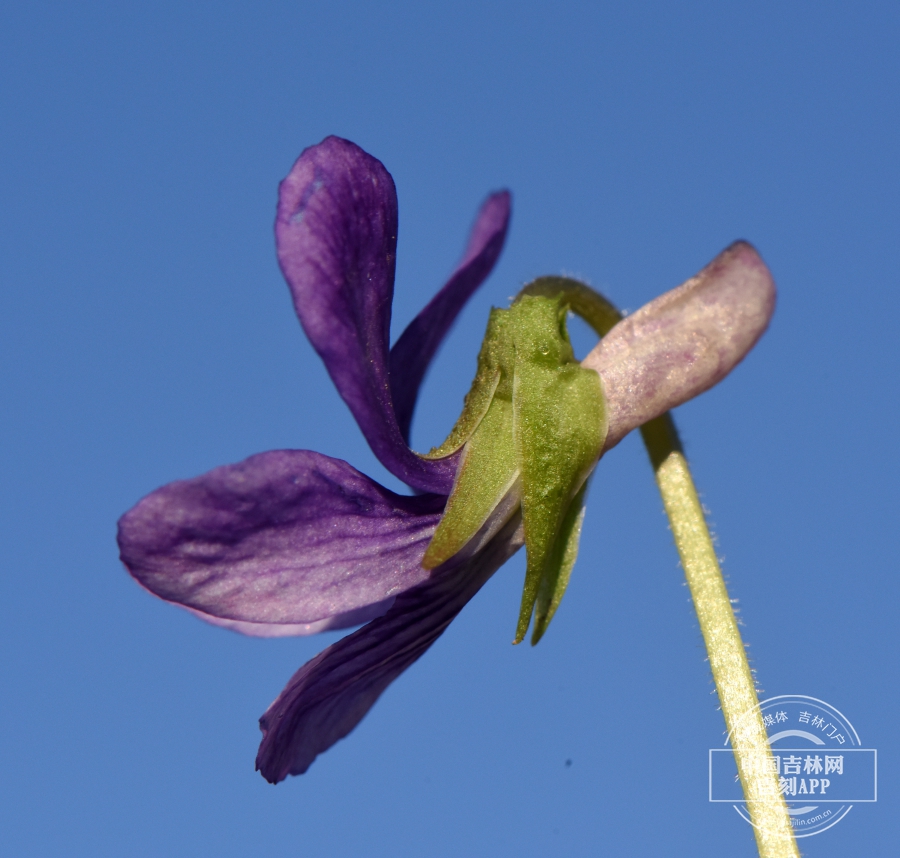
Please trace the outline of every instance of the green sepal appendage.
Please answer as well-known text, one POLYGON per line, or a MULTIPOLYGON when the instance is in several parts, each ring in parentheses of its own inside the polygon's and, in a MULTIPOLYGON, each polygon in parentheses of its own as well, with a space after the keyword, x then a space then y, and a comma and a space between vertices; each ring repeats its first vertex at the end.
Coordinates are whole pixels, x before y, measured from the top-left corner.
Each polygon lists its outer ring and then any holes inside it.
MULTIPOLYGON (((457 554, 488 524, 492 514, 513 491, 521 504, 527 559, 526 577, 514 643, 523 641, 534 613, 533 644, 544 634, 563 596, 577 553, 588 477, 601 452, 607 431, 606 407, 599 375, 576 362, 564 322, 571 303, 564 292, 571 282, 561 278, 543 278, 526 288, 509 310, 493 310, 478 361, 478 371, 459 420, 446 441, 428 454, 429 459, 446 456, 464 447, 456 479, 443 516, 422 561, 425 568, 434 568, 457 554)), ((588 301, 579 290, 575 296, 580 302, 588 301)))
POLYGON ((559 535, 554 545, 554 556, 548 566, 539 586, 534 612, 535 625, 532 634, 532 645, 536 644, 544 634, 557 609, 568 584, 571 572, 577 556, 582 525, 585 512, 584 502, 587 494, 588 480, 586 480, 581 489, 570 504, 562 523, 559 535))

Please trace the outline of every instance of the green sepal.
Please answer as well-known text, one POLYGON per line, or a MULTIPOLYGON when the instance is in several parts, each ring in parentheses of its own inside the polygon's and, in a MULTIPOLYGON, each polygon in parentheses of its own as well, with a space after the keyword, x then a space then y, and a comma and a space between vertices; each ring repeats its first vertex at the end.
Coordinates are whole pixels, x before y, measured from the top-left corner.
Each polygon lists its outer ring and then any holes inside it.
POLYGON ((458 470, 454 486, 439 524, 422 560, 422 566, 427 569, 434 568, 458 554, 484 525, 516 481, 518 472, 512 429, 512 401, 495 396, 483 418, 466 444, 458 470))
POLYGON ((553 591, 559 575, 559 562, 554 562, 564 517, 599 457, 608 425, 602 386, 596 372, 584 368, 575 360, 565 327, 566 306, 560 297, 523 296, 510 310, 515 352, 513 403, 516 456, 521 473, 522 491, 522 509, 527 557, 526 576, 515 639, 516 644, 525 638, 540 588, 549 586, 553 591))
POLYGON ((541 638, 559 605, 576 558, 583 516, 587 479, 602 450, 607 430, 606 407, 599 375, 580 366, 574 356, 565 325, 566 311, 572 307, 595 327, 609 327, 611 305, 587 287, 565 278, 540 278, 524 290, 509 310, 492 310, 478 362, 478 370, 461 415, 446 441, 427 455, 436 459, 463 449, 454 485, 442 518, 422 561, 425 568, 434 568, 460 553, 489 522, 493 514, 512 491, 520 495, 527 557, 525 584, 514 643, 522 642, 534 613, 533 644, 541 638))
POLYGON ((462 414, 445 442, 429 455, 434 458, 452 453, 465 444, 454 484, 443 515, 422 561, 424 569, 434 568, 459 553, 481 528, 515 483, 518 473, 513 436, 512 400, 514 361, 513 345, 508 331, 509 311, 492 309, 478 361, 478 370, 462 414))
MULTIPOLYGON (((500 384, 503 373, 502 367, 507 366, 511 372, 512 355, 510 342, 506 332, 507 314, 504 310, 491 309, 487 329, 478 358, 476 375, 469 392, 465 398, 462 413, 445 441, 439 446, 431 449, 423 458, 434 459, 444 458, 454 453, 470 439, 479 424, 484 418, 500 384)), ((506 383, 511 389, 511 379, 506 383)), ((511 400, 511 391, 506 398, 511 400)))

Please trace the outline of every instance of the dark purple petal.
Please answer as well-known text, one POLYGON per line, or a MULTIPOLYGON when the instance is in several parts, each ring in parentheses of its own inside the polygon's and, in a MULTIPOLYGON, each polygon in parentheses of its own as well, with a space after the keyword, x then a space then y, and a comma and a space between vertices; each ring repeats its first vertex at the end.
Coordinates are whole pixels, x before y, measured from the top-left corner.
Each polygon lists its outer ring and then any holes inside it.
POLYGON ((509 224, 511 199, 508 191, 501 191, 490 196, 481 207, 471 231, 464 256, 446 284, 432 300, 406 328, 390 351, 390 378, 395 414, 402 435, 408 444, 413 412, 420 387, 430 362, 463 306, 491 272, 503 248, 509 224))
POLYGON ((331 136, 320 144, 304 151, 280 186, 275 230, 279 263, 292 293, 295 308, 306 333, 378 458, 393 474, 420 491, 450 492, 456 461, 425 461, 408 449, 394 415, 389 380, 388 348, 397 236, 397 203, 393 180, 382 164, 352 143, 331 136))
MULTIPOLYGON (((419 563, 440 517, 445 498, 439 495, 400 496, 382 487, 342 461, 308 451, 274 451, 254 456, 238 464, 222 467, 194 479, 171 483, 146 497, 120 519, 118 539, 123 562, 138 581, 157 596, 219 619, 243 623, 302 625, 333 618, 332 628, 357 624, 386 610, 385 601, 423 581, 428 575, 419 563), (351 613, 372 607, 368 614, 351 613)), ((241 632, 251 629, 230 625, 241 632)))
POLYGON ((298 671, 259 721, 263 736, 255 765, 268 781, 276 784, 290 774, 303 774, 317 756, 349 733, 359 722, 389 684, 425 652, 491 575, 521 546, 520 517, 516 516, 487 547, 463 563, 451 562, 433 572, 433 577, 418 587, 398 596, 392 608, 383 616, 326 649, 298 671))
POLYGON ((609 429, 604 449, 610 449, 631 430, 707 390, 725 377, 746 355, 768 326, 775 304, 775 285, 765 264, 751 244, 736 241, 689 281, 657 298, 614 326, 582 363, 600 373, 608 403, 609 429))

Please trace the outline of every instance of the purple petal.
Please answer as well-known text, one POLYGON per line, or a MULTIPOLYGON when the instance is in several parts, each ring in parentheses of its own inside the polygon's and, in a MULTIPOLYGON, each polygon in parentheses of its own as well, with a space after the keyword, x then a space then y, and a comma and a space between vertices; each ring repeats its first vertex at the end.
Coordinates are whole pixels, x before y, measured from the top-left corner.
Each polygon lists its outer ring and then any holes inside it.
MULTIPOLYGON (((216 618, 244 623, 301 626, 332 618, 331 628, 357 624, 386 610, 385 601, 423 581, 429 575, 419 564, 439 518, 446 498, 438 495, 401 496, 387 490, 342 461, 307 451, 274 451, 254 456, 238 464, 219 468, 194 479, 171 483, 143 499, 120 520, 118 536, 122 560, 136 579, 155 595, 216 618)), ((247 632, 252 628, 231 625, 235 630, 247 632)), ((265 636, 279 631, 258 629, 265 636)))
POLYGON ((306 333, 378 458, 393 474, 420 491, 450 492, 456 461, 425 461, 409 450, 395 419, 389 382, 388 349, 397 235, 397 203, 393 180, 382 164, 352 143, 331 136, 320 144, 304 151, 280 186, 275 232, 279 262, 292 293, 295 308, 306 333))
POLYGON ((290 774, 303 774, 317 756, 349 733, 359 722, 389 684, 425 652, 491 575, 521 546, 520 518, 516 516, 487 547, 469 560, 455 565, 453 561, 434 571, 432 578, 418 587, 398 596, 393 607, 383 616, 329 647, 299 670, 259 721, 263 736, 255 765, 267 780, 275 784, 290 774))
POLYGON ((490 196, 481 207, 471 231, 468 244, 462 260, 444 287, 406 328, 393 347, 390 354, 391 387, 395 414, 402 435, 408 444, 411 423, 418 392, 430 362, 463 306, 491 272, 503 248, 509 224, 511 199, 508 191, 501 191, 490 196))
POLYGON ((364 624, 384 614, 396 600, 394 596, 383 601, 310 623, 291 624, 283 623, 261 623, 224 619, 184 606, 180 606, 196 617, 216 626, 248 636, 270 638, 313 635, 324 631, 339 630, 364 624))
POLYGON ((596 370, 602 377, 609 410, 609 430, 604 450, 619 442, 628 432, 715 385, 739 363, 766 329, 775 308, 775 287, 770 272, 754 248, 746 242, 735 242, 688 282, 655 299, 616 325, 582 363, 596 370))

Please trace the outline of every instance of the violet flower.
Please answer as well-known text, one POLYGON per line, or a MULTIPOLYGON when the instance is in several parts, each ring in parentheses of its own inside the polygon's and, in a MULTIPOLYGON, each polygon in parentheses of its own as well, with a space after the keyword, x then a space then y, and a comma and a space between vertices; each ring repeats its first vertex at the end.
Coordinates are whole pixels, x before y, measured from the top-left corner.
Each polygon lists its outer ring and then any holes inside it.
MULTIPOLYGON (((380 462, 418 493, 403 497, 381 486, 340 460, 302 449, 272 451, 154 491, 120 519, 118 538, 123 563, 143 587, 215 624, 256 636, 298 635, 367 624, 323 651, 298 671, 259 721, 263 735, 256 766, 270 783, 305 772, 316 756, 349 733, 390 683, 423 654, 491 575, 523 544, 519 516, 512 508, 496 511, 491 538, 431 571, 420 564, 453 483, 458 457, 425 461, 408 448, 409 429, 418 391, 432 357, 466 300, 489 274, 504 244, 511 203, 506 191, 489 196, 477 216, 463 259, 447 283, 388 349, 397 228, 397 204, 393 181, 381 163, 347 141, 332 137, 304 151, 281 186, 276 225, 278 257, 302 325, 380 462)), ((620 322, 583 363, 599 372, 607 395, 610 423, 605 450, 633 429, 717 383, 744 356, 768 324, 775 293, 766 268, 750 245, 738 242, 694 278, 620 322)))

